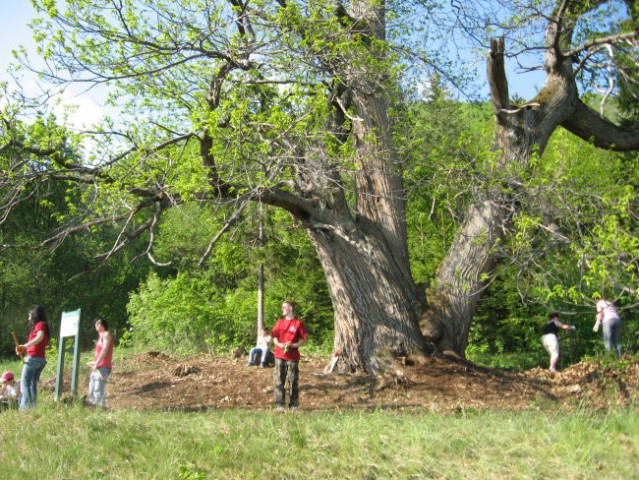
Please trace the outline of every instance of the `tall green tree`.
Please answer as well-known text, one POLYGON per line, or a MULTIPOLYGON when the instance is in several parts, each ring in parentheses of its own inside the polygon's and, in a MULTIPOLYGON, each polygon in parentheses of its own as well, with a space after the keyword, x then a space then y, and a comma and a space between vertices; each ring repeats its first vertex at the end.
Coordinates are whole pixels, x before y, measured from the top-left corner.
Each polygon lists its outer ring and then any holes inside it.
MULTIPOLYGON (((191 200, 234 208, 220 231, 228 231, 251 200, 285 210, 301 225, 312 242, 325 275, 335 314, 335 347, 342 349, 343 367, 377 372, 384 355, 429 351, 429 343, 463 356, 471 319, 486 280, 497 261, 493 248, 510 220, 520 172, 530 166, 534 151, 541 155, 551 133, 560 125, 583 137, 594 138, 596 146, 637 149, 636 128, 621 129, 600 120, 578 98, 573 58, 593 46, 606 42, 635 41, 635 27, 625 25, 623 31, 611 33, 611 27, 590 30, 593 39, 576 46, 575 25, 602 2, 543 2, 527 15, 507 18, 507 26, 523 25, 535 33, 531 47, 544 52, 548 82, 535 102, 519 107, 510 104, 503 65, 505 43, 493 42, 489 73, 495 116, 498 122, 498 155, 481 166, 490 182, 480 187, 459 230, 436 275, 426 312, 410 270, 406 220, 405 160, 398 152, 391 107, 404 78, 401 60, 430 60, 438 71, 445 70, 445 62, 435 62, 435 47, 426 54, 403 47, 418 36, 416 28, 400 39, 395 26, 415 17, 416 7, 430 23, 436 16, 435 3, 368 0, 344 2, 193 1, 187 2, 79 0, 60 2, 34 1, 45 18, 35 22, 36 36, 50 68, 45 74, 52 79, 114 84, 113 104, 121 108, 122 116, 99 131, 101 138, 83 159, 54 158, 43 168, 38 180, 63 179, 81 186, 84 208, 73 217, 92 228, 119 222, 123 231, 105 255, 112 256, 133 239, 145 237, 147 257, 154 262, 153 243, 164 211, 191 200), (540 31, 538 19, 550 19, 540 31)), ((473 2, 455 3, 445 14, 462 16, 470 11, 482 28, 494 24, 495 14, 483 22, 473 2)), ((8 191, 23 199, 22 170, 16 165, 16 175, 7 181, 8 191)), ((20 147, 10 136, 6 145, 20 147)))

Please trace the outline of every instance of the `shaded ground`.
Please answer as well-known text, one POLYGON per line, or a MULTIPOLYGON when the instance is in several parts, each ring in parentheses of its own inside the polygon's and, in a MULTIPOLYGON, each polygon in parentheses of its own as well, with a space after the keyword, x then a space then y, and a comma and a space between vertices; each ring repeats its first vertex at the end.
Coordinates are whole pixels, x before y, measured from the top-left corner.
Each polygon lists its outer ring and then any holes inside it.
MULTIPOLYGON (((639 388, 639 359, 629 359, 622 370, 589 363, 580 363, 554 374, 540 368, 521 373, 480 367, 463 361, 445 358, 426 358, 398 363, 390 367, 384 376, 373 377, 362 374, 323 374, 330 360, 325 357, 304 357, 300 363, 300 409, 367 409, 379 407, 409 409, 416 408, 442 412, 463 409, 484 409, 573 408, 581 403, 596 408, 619 405, 636 407, 639 388)), ((108 405, 110 409, 169 410, 173 409, 198 410, 217 408, 268 409, 273 407, 273 368, 246 367, 246 357, 238 358, 204 355, 179 360, 161 352, 150 351, 126 358, 115 365, 108 387, 108 405)))

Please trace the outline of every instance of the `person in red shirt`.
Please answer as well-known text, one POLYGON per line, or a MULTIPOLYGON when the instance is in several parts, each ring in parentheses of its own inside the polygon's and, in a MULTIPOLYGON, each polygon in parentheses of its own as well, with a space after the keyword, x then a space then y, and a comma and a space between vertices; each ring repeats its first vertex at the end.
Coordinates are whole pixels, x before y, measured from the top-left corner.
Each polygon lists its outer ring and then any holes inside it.
POLYGON ((287 300, 282 303, 283 317, 279 319, 273 328, 271 334, 275 347, 274 355, 275 359, 274 379, 275 383, 275 403, 277 411, 284 411, 285 397, 285 384, 288 377, 290 387, 288 408, 294 409, 298 408, 299 389, 298 385, 299 375, 299 363, 300 355, 299 348, 306 343, 307 337, 306 327, 300 319, 295 316, 295 306, 293 302, 287 300))
POLYGON ((108 324, 106 320, 101 319, 97 319, 94 324, 98 335, 94 355, 94 360, 87 365, 92 369, 90 377, 88 400, 93 405, 105 407, 105 395, 106 383, 112 369, 112 365, 113 347, 114 345, 112 336, 108 330, 108 324))
POLYGON ((44 306, 40 305, 29 311, 28 320, 32 328, 28 338, 28 342, 22 345, 16 346, 16 353, 20 356, 26 353, 21 379, 21 384, 22 396, 20 406, 21 410, 34 407, 36 403, 37 395, 37 388, 41 373, 46 364, 45 351, 49 341, 50 335, 44 306))

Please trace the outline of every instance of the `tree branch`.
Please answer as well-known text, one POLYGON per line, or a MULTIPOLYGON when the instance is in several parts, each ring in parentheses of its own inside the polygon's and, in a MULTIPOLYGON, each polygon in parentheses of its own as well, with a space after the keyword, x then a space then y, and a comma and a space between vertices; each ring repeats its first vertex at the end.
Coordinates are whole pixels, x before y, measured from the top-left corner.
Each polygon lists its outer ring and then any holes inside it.
POLYGON ((592 141, 596 147, 618 151, 630 151, 639 149, 639 124, 636 123, 628 127, 624 127, 618 126, 606 119, 601 117, 597 112, 579 100, 570 117, 560 125, 572 133, 587 141, 592 141))
POLYGON ((504 37, 497 39, 491 39, 490 43, 491 47, 488 58, 487 65, 487 75, 492 99, 493 109, 496 114, 505 109, 510 109, 510 104, 508 88, 508 83, 505 71, 504 56, 504 37))
POLYGON ((622 42, 627 42, 639 38, 639 32, 635 31, 621 34, 611 35, 591 40, 563 53, 564 57, 569 57, 577 55, 583 51, 587 51, 596 46, 607 45, 622 42))

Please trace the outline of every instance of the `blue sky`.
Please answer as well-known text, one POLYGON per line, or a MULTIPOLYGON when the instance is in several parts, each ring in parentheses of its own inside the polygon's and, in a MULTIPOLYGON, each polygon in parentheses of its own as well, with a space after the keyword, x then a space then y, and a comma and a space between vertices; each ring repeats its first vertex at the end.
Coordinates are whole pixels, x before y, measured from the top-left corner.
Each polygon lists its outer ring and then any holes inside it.
MULTIPOLYGON (((35 44, 31 37, 31 30, 27 25, 33 17, 35 12, 28 0, 0 0, 0 6, 2 13, 0 17, 0 61, 0 81, 11 81, 11 77, 6 72, 7 66, 14 61, 11 51, 23 46, 32 53, 30 58, 35 59, 35 44)), ((56 97, 65 105, 76 105, 75 112, 69 115, 69 123, 74 126, 90 126, 101 118, 105 111, 93 96, 79 94, 82 90, 78 87, 70 87, 56 97)), ((33 78, 35 78, 26 71, 20 83, 28 94, 35 94, 40 93, 33 78)), ((59 117, 62 115, 63 107, 59 106, 51 108, 59 117)))
POLYGON ((0 5, 2 13, 0 16, 0 46, 0 65, 2 65, 2 78, 5 78, 5 69, 11 59, 11 50, 16 48, 20 44, 28 44, 33 45, 29 29, 26 25, 33 16, 33 10, 28 0, 0 0, 0 5))

